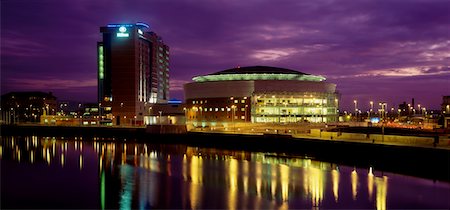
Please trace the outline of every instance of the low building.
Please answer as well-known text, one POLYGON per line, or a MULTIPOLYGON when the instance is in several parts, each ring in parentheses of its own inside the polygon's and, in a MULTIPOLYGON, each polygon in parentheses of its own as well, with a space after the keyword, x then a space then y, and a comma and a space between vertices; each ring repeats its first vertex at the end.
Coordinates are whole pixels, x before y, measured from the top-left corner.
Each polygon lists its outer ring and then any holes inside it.
POLYGON ((252 66, 248 67, 238 67, 206 75, 194 77, 192 82, 184 85, 187 121, 204 126, 209 124, 214 125, 218 123, 239 122, 268 123, 325 122, 335 122, 338 118, 338 109, 339 95, 336 90, 336 84, 325 82, 325 77, 308 74, 293 70, 275 67, 259 66, 252 66))
POLYGON ((57 105, 56 98, 51 92, 47 93, 43 92, 11 92, 1 96, 1 113, 3 123, 16 123, 35 122, 39 122, 42 115, 52 115, 56 114, 57 110, 57 105))
POLYGON ((443 127, 448 129, 449 127, 450 129, 450 96, 443 96, 443 101, 441 105, 441 109, 443 117, 443 127))

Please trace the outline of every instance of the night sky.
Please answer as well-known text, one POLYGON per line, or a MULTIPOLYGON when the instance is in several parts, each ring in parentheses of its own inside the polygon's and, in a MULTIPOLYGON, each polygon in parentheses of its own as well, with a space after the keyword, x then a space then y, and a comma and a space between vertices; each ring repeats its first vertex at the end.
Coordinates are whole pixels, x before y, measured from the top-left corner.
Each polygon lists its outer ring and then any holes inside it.
POLYGON ((340 93, 342 110, 352 110, 354 98, 358 100, 358 108, 365 110, 369 107, 369 101, 386 101, 389 108, 404 101, 411 103, 411 97, 423 107, 439 109, 443 95, 450 95, 450 0, 365 1, 361 0, 285 1, 144 1, 69 0, 57 1, 1 0, 1 92, 34 90, 51 91, 61 100, 72 100, 90 102, 96 102, 97 86, 96 42, 102 40, 98 27, 113 23, 125 23, 146 22, 170 47, 170 66, 171 98, 183 98, 182 84, 190 81, 193 76, 211 73, 239 66, 263 65, 287 68, 327 77, 328 81, 336 84, 340 93))

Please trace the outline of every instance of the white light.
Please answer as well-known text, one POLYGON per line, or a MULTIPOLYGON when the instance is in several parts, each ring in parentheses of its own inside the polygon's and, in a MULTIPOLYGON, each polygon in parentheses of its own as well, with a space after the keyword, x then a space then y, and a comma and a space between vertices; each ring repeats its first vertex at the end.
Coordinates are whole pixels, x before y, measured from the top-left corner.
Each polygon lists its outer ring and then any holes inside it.
POLYGON ((138 28, 138 33, 142 35, 143 35, 143 31, 139 29, 138 28))
POLYGON ((122 26, 119 28, 119 31, 123 33, 127 31, 126 27, 122 26))

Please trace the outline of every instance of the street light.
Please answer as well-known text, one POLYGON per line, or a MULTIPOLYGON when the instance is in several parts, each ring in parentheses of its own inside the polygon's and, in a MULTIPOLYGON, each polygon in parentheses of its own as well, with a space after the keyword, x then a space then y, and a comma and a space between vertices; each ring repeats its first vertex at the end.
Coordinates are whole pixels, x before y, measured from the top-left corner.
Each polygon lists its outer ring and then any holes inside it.
POLYGON ((234 105, 231 106, 232 110, 232 119, 233 129, 235 132, 235 123, 234 125, 235 112, 236 106, 234 105))
POLYGON ((245 122, 247 122, 247 111, 248 105, 245 105, 245 122))
POLYGON ((353 100, 354 104, 354 109, 355 113, 356 121, 358 121, 358 111, 357 104, 357 100, 353 100))

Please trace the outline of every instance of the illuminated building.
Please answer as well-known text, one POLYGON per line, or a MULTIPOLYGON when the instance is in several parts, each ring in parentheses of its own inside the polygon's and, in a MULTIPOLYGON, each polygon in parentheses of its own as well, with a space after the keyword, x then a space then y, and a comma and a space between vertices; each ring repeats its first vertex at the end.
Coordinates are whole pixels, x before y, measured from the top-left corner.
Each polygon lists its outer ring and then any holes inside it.
POLYGON ((288 69, 262 66, 251 66, 249 67, 239 67, 193 78, 193 82, 185 84, 184 89, 185 93, 187 121, 197 123, 214 125, 229 122, 279 123, 312 122, 333 122, 337 120, 338 96, 335 84, 325 82, 325 77, 312 75, 288 69))
POLYGON ((441 105, 441 109, 443 117, 443 124, 444 128, 450 128, 450 96, 443 96, 443 101, 441 105))
POLYGON ((169 98, 169 47, 163 43, 162 39, 152 31, 149 31, 149 26, 144 23, 138 23, 134 24, 110 24, 99 29, 102 34, 103 41, 97 43, 98 63, 98 101, 103 117, 107 119, 113 119, 115 124, 136 124, 141 124, 150 104, 159 103, 165 103, 169 98))
POLYGON ((1 117, 0 121, 4 123, 12 123, 35 122, 39 122, 42 116, 48 115, 52 115, 56 114, 57 110, 57 105, 56 98, 51 92, 47 93, 43 92, 11 92, 1 96, 1 117))

